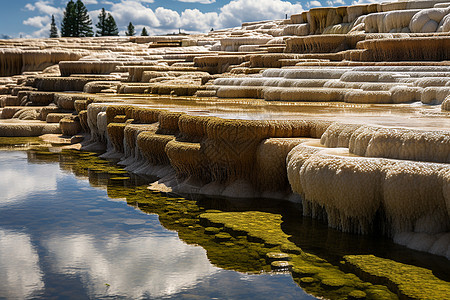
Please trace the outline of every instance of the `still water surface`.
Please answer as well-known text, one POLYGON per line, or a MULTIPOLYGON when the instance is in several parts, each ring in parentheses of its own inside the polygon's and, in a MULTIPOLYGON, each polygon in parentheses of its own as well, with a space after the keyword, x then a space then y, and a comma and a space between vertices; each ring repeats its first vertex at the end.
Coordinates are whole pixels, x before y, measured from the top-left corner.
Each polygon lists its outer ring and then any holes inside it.
POLYGON ((118 299, 271 299, 313 299, 294 282, 289 274, 273 274, 251 275, 220 269, 209 262, 205 250, 198 246, 188 245, 179 239, 177 233, 167 230, 159 223, 157 215, 146 214, 122 201, 109 198, 106 190, 92 187, 89 182, 61 169, 58 163, 37 163, 29 161, 25 151, 0 151, 0 299, 118 299))

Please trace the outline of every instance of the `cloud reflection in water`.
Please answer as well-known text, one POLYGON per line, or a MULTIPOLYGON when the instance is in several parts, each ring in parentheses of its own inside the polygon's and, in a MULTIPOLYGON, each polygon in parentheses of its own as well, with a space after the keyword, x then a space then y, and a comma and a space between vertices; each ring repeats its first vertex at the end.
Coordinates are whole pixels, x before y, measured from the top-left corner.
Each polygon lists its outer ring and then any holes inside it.
POLYGON ((110 199, 104 190, 91 187, 88 181, 75 178, 72 174, 63 172, 58 164, 27 161, 26 153, 16 152, 0 153, 0 176, 5 179, 0 186, 0 298, 15 299, 33 298, 40 299, 73 297, 77 299, 89 297, 93 299, 104 298, 149 299, 195 297, 228 299, 245 298, 271 299, 275 298, 296 299, 305 299, 305 294, 292 280, 290 276, 253 275, 249 280, 248 275, 222 270, 211 265, 203 248, 186 244, 178 238, 177 234, 162 227, 156 215, 147 215, 124 202, 110 199))
POLYGON ((2 154, 0 151, 0 165, 2 166, 0 169, 0 189, 1 193, 0 198, 0 207, 8 206, 12 204, 17 204, 25 200, 28 195, 39 192, 54 193, 57 188, 57 181, 60 176, 64 176, 59 171, 59 166, 55 164, 35 165, 37 164, 28 164, 26 160, 26 153, 17 153, 15 159, 11 159, 11 154, 7 152, 2 154))
POLYGON ((13 299, 24 299, 29 298, 38 293, 44 288, 43 276, 39 266, 39 257, 31 242, 30 238, 28 235, 10 230, 5 230, 0 228, 0 290, 0 298, 13 299))
POLYGON ((44 243, 49 251, 50 259, 53 263, 54 271, 65 274, 79 276, 88 291, 90 297, 97 297, 101 295, 118 296, 135 299, 145 296, 152 298, 157 298, 171 295, 179 292, 183 289, 190 288, 203 278, 213 274, 219 270, 210 264, 206 256, 206 252, 202 248, 184 244, 175 236, 127 236, 116 234, 99 239, 94 236, 86 234, 81 234, 63 237, 53 237, 44 243))

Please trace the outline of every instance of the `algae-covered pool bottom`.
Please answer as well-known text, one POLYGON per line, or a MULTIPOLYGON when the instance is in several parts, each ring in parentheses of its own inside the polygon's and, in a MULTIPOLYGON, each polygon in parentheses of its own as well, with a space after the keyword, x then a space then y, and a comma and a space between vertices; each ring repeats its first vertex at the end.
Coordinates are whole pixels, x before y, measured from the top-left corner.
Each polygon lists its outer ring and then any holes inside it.
POLYGON ((448 260, 395 245, 387 239, 346 234, 329 229, 323 224, 301 216, 295 205, 260 199, 234 201, 222 199, 189 199, 151 192, 146 188, 150 179, 133 176, 112 163, 100 159, 93 153, 66 151, 60 154, 43 148, 25 151, 14 151, 18 149, 35 148, 38 143, 32 139, 8 139, 0 141, 0 149, 14 150, 0 152, 0 254, 0 299, 46 298, 77 299, 89 298, 208 299, 310 299, 310 294, 331 299, 396 299, 398 294, 405 298, 428 299, 442 299, 442 295, 450 294, 448 260))
MULTIPOLYGON (((265 298, 302 299, 311 299, 293 280, 290 274, 280 274, 250 275, 216 267, 208 260, 205 249, 199 246, 187 244, 180 239, 176 231, 171 231, 163 227, 158 220, 158 215, 146 214, 121 200, 109 198, 106 190, 92 187, 93 182, 82 178, 86 174, 67 172, 67 166, 71 166, 71 162, 57 163, 51 156, 42 154, 40 159, 23 151, 0 151, 0 299, 89 299, 114 298, 139 299, 143 298, 154 299, 170 298, 179 299, 261 299, 265 298)), ((111 170, 112 176, 127 177, 116 171, 111 170)))

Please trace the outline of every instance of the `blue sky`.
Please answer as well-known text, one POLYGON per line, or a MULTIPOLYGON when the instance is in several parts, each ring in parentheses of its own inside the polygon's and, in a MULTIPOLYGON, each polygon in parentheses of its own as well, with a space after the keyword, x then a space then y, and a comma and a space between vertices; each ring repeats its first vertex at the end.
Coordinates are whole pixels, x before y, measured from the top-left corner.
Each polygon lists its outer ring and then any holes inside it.
MULTIPOLYGON (((97 21, 97 17, 102 6, 114 16, 122 36, 130 20, 136 27, 138 34, 144 25, 151 34, 160 34, 177 32, 179 27, 184 32, 192 33, 199 32, 207 32, 212 28, 219 29, 239 26, 242 22, 284 18, 285 14, 295 14, 312 7, 325 6, 340 6, 357 2, 353 0, 314 0, 310 1, 282 0, 150 0, 84 0, 93 20, 94 25, 97 21)), ((67 0, 1 0, 2 6, 0 13, 0 36, 4 34, 13 37, 44 37, 48 36, 51 14, 55 15, 56 21, 59 27, 67 0)), ((374 2, 377 0, 356 0, 360 2, 374 2)))

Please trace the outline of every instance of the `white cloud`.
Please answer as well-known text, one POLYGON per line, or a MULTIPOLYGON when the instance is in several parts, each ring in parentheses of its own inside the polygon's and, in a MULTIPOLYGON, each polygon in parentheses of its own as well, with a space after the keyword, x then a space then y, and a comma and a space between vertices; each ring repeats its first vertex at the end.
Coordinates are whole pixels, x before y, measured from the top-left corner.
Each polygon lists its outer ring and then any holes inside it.
POLYGON ((182 30, 190 32, 208 32, 212 28, 216 27, 218 19, 218 14, 214 12, 208 13, 203 13, 196 9, 187 9, 181 14, 182 26, 182 30))
POLYGON ((33 4, 29 3, 25 5, 25 9, 29 10, 30 11, 34 11, 35 10, 35 6, 33 4))
POLYGON ((331 6, 344 5, 345 5, 345 1, 343 0, 334 0, 330 1, 327 1, 327 5, 331 6))
POLYGON ((181 23, 181 19, 179 14, 175 11, 161 7, 158 7, 155 11, 155 15, 156 15, 161 25, 167 28, 176 28, 180 27, 181 23))
POLYGON ((23 21, 23 24, 35 27, 40 28, 44 27, 50 20, 50 17, 48 16, 34 16, 36 17, 31 17, 26 20, 23 21))
POLYGON ((25 37, 30 38, 47 37, 49 34, 51 19, 52 14, 58 22, 62 19, 64 9, 62 7, 58 7, 54 6, 54 2, 50 0, 39 0, 33 4, 29 3, 25 5, 25 9, 38 12, 41 15, 31 17, 23 21, 23 24, 31 26, 38 28, 38 30, 33 32, 30 34, 25 34, 25 37))
POLYGON ((122 0, 121 2, 112 4, 110 10, 117 23, 121 25, 130 23, 130 21, 136 24, 140 24, 153 27, 159 27, 160 23, 153 10, 149 8, 144 6, 140 1, 130 0, 122 0))
POLYGON ((177 0, 181 2, 192 3, 209 4, 214 3, 217 1, 215 0, 177 0))
POLYGON ((306 6, 309 7, 322 7, 323 5, 318 1, 314 1, 316 0, 308 2, 306 6))
POLYGON ((219 16, 219 22, 221 27, 235 27, 241 25, 241 22, 263 20, 269 20, 285 18, 285 14, 291 15, 303 11, 301 4, 293 4, 287 1, 277 0, 234 0, 222 7, 219 16))
MULTIPOLYGON (((101 9, 97 9, 99 10, 88 11, 89 15, 91 19, 94 33, 96 32, 97 28, 96 29, 96 25, 98 22, 98 17, 101 11, 101 9)), ((106 11, 107 13, 109 12, 107 11, 106 11)))
MULTIPOLYGON (((40 29, 34 32, 33 32, 31 36, 25 35, 26 38, 47 37, 49 37, 50 31, 50 23, 49 23, 44 27, 43 27, 40 29)), ((58 29, 58 34, 59 32, 59 27, 58 29)))
MULTIPOLYGON (((154 3, 154 0, 132 0, 136 2, 147 3, 154 3)), ((106 0, 105 0, 101 2, 102 4, 113 5, 115 2, 110 1, 106 0)), ((121 0, 122 2, 127 0, 121 0)))
POLYGON ((49 0, 38 0, 40 1, 36 1, 34 4, 30 3, 29 3, 25 5, 25 9, 31 11, 37 11, 40 13, 50 15, 62 15, 63 13, 63 8, 53 6, 53 1, 49 0))
POLYGON ((358 1, 354 1, 353 0, 352 5, 364 4, 377 3, 386 2, 382 0, 360 0, 358 1))
MULTIPOLYGON (((150 34, 161 34, 178 32, 179 27, 183 32, 192 33, 207 32, 212 28, 219 29, 240 26, 244 22, 263 20, 282 19, 286 14, 290 15, 303 11, 301 4, 280 0, 234 0, 220 8, 218 12, 203 12, 197 9, 187 9, 181 12, 163 7, 159 7, 153 10, 145 4, 154 2, 154 0, 122 0, 115 2, 104 0, 91 0, 83 2, 87 4, 102 3, 105 9, 113 15, 120 30, 124 31, 129 22, 132 22, 135 26, 138 35, 145 25, 150 34)), ((62 18, 64 7, 55 7, 53 0, 40 0, 32 4, 26 4, 25 9, 39 12, 39 16, 33 16, 24 21, 24 24, 40 28, 27 37, 47 37, 50 21, 45 16, 55 15, 58 24, 62 18)), ((90 10, 90 14, 94 27, 100 10, 90 10)), ((215 0, 178 0, 180 1, 201 3, 205 4, 215 2, 215 0)), ((68 1, 59 1, 64 6, 68 1)))
POLYGON ((86 5, 98 4, 98 1, 96 0, 83 0, 83 3, 86 5))
POLYGON ((110 9, 111 13, 116 20, 119 27, 127 26, 130 21, 135 25, 138 35, 144 26, 150 34, 162 34, 176 32, 180 29, 184 32, 207 32, 213 27, 217 27, 218 14, 214 12, 210 13, 203 13, 197 9, 187 9, 180 14, 173 10, 162 7, 158 7, 154 11, 135 0, 122 0, 122 2, 113 4, 110 9))

